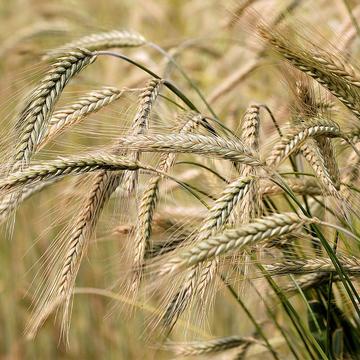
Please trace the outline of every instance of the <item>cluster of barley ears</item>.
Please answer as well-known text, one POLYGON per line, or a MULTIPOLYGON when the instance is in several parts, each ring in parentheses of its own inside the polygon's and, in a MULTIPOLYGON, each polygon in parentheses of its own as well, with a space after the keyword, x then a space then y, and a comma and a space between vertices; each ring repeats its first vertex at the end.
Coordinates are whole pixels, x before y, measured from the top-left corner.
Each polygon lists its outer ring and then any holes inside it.
MULTIPOLYGON (((0 180, 0 221, 12 223, 15 212, 30 198, 49 189, 69 177, 75 177, 80 190, 78 210, 67 222, 65 229, 51 248, 40 287, 34 294, 32 315, 26 330, 28 337, 34 338, 48 317, 60 317, 62 335, 67 342, 73 300, 79 272, 93 242, 99 222, 108 215, 107 208, 116 207, 115 227, 109 232, 125 242, 123 258, 126 265, 119 273, 119 293, 133 306, 138 300, 158 303, 149 323, 153 334, 158 332, 166 344, 160 346, 182 357, 218 353, 231 354, 228 358, 243 359, 253 351, 277 359, 344 359, 360 357, 360 299, 357 291, 360 272, 358 216, 360 128, 355 125, 360 119, 360 70, 345 57, 322 48, 305 37, 286 36, 294 30, 279 16, 271 25, 260 22, 253 28, 262 44, 255 63, 274 56, 280 57, 287 83, 290 96, 280 102, 287 104, 286 119, 277 120, 277 111, 254 97, 242 114, 236 114, 237 127, 229 125, 226 116, 218 115, 197 86, 186 74, 173 55, 134 32, 117 30, 93 34, 74 40, 46 53, 42 58, 48 70, 22 103, 15 121, 16 142, 4 163, 0 180), (175 343, 166 341, 181 323, 202 325, 213 313, 214 300, 224 291, 231 295, 253 326, 253 333, 239 333, 210 340, 175 343), (60 146, 61 140, 95 116, 118 104, 126 96, 130 97, 135 109, 125 125, 112 128, 112 139, 92 148, 69 153, 56 151, 56 158, 49 158, 52 146, 60 146), (143 72, 147 78, 140 87, 116 87, 102 84, 68 103, 61 101, 65 89, 90 69, 108 58, 143 72), (122 48, 148 47, 164 55, 165 66, 155 70, 124 54, 122 48), (250 297, 256 298, 264 321, 249 306, 250 297), (171 76, 176 69, 185 79, 186 91, 171 76)), ((216 88, 211 98, 214 103, 228 94, 245 75, 241 72, 216 88)), ((240 6, 235 16, 240 17, 244 9, 240 6)), ((97 139, 102 136, 95 131, 91 135, 97 139)))

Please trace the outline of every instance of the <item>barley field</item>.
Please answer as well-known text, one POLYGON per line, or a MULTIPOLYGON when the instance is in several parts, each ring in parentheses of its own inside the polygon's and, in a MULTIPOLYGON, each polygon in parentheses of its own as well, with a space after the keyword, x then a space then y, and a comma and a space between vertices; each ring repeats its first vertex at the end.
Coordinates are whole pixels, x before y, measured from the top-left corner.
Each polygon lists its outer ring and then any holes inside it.
POLYGON ((214 359, 337 360, 360 359, 360 212, 360 25, 360 4, 355 0, 226 0, 103 0, 0 0, 0 359, 214 359))

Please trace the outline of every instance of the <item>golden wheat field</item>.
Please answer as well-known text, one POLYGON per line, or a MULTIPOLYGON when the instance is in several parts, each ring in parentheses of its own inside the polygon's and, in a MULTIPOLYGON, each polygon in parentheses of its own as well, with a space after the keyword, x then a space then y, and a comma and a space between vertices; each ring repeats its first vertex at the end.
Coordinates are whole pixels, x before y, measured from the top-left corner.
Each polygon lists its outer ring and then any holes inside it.
POLYGON ((167 0, 0 0, 0 359, 214 359, 337 360, 360 359, 360 221, 360 3, 356 0, 167 0))

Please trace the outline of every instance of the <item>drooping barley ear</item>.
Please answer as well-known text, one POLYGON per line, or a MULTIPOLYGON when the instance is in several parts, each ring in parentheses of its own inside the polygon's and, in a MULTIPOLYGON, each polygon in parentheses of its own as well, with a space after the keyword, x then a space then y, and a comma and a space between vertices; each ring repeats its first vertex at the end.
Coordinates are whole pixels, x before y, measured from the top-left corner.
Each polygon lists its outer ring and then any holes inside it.
MULTIPOLYGON (((283 36, 278 33, 271 30, 263 25, 259 27, 259 34, 286 59, 294 66, 314 79, 328 90, 336 97, 355 115, 359 118, 360 116, 360 93, 358 87, 352 84, 349 79, 353 77, 349 74, 340 76, 340 73, 344 71, 343 69, 334 70, 330 68, 329 64, 326 65, 317 54, 314 54, 306 48, 297 44, 291 43, 283 36)), ((333 61, 331 67, 337 68, 333 61)))
POLYGON ((336 161, 336 152, 334 147, 330 139, 325 137, 316 137, 315 140, 324 161, 325 168, 327 169, 333 183, 336 189, 339 190, 340 188, 340 173, 338 165, 336 161))
MULTIPOLYGON (((159 192, 159 184, 161 180, 161 176, 155 176, 150 179, 148 184, 143 193, 138 212, 138 218, 135 229, 134 236, 134 242, 133 247, 134 251, 132 265, 134 273, 130 280, 130 292, 135 294, 139 286, 142 274, 142 267, 146 251, 148 248, 149 240, 151 235, 153 218, 154 212, 157 205, 159 192)), ((181 120, 183 123, 179 131, 180 134, 192 132, 199 125, 202 120, 202 116, 199 114, 194 112, 190 112, 185 114, 181 120)), ((175 160, 175 154, 162 154, 158 168, 164 172, 168 172, 175 160)))
MULTIPOLYGON (((322 195, 323 191, 320 186, 318 181, 310 178, 311 179, 292 179, 287 180, 287 184, 291 190, 295 193, 303 195, 322 195)), ((260 190, 262 195, 273 195, 282 194, 284 190, 276 184, 270 182, 261 183, 260 190)))
POLYGON ((272 215, 256 219, 252 222, 244 225, 236 229, 226 230, 221 234, 195 244, 189 250, 185 250, 177 256, 172 258, 163 267, 163 272, 172 272, 183 267, 187 267, 192 266, 219 255, 227 253, 231 251, 243 249, 247 246, 256 244, 261 241, 273 238, 272 237, 291 233, 300 229, 305 224, 317 223, 319 220, 315 218, 303 218, 294 213, 277 213, 272 215))
POLYGON ((13 170, 16 170, 23 166, 28 164, 33 153, 40 142, 53 111, 54 107, 67 83, 78 73, 89 64, 95 61, 96 55, 85 49, 76 49, 59 57, 41 81, 39 86, 35 89, 25 104, 19 117, 18 124, 20 131, 20 138, 16 148, 16 152, 14 158, 13 170))
POLYGON ((85 202, 83 210, 78 218, 69 238, 67 252, 60 272, 60 276, 58 285, 57 296, 63 296, 67 299, 64 306, 63 330, 66 330, 70 314, 69 309, 70 301, 77 274, 83 257, 85 255, 91 236, 95 229, 100 215, 104 206, 114 191, 118 186, 121 180, 122 175, 117 173, 112 173, 105 171, 101 171, 95 178, 88 198, 85 202))
POLYGON ((360 75, 358 70, 353 67, 350 63, 338 56, 334 53, 329 53, 318 48, 316 50, 312 50, 312 54, 313 58, 317 61, 327 70, 332 74, 336 75, 348 82, 349 84, 359 88, 360 86, 360 75))
MULTIPOLYGON (((307 145, 307 149, 305 151, 309 156, 311 161, 310 165, 314 164, 314 161, 321 163, 324 170, 328 174, 335 189, 339 191, 340 185, 340 175, 335 156, 335 150, 330 139, 324 136, 316 136, 311 145, 307 145)), ((314 117, 319 117, 327 115, 322 106, 322 101, 320 103, 316 100, 313 87, 305 79, 297 80, 296 86, 297 100, 299 109, 300 117, 298 115, 294 120, 298 123, 305 124, 314 117)))
POLYGON ((50 51, 43 57, 47 59, 55 57, 60 53, 66 50, 77 48, 85 48, 91 51, 97 51, 112 48, 134 47, 143 46, 146 42, 145 38, 141 35, 135 32, 129 31, 124 31, 114 30, 109 32, 97 33, 83 37, 79 39, 64 45, 59 48, 50 51))
MULTIPOLYGON (((245 177, 253 176, 254 180, 251 185, 248 192, 234 210, 232 218, 232 226, 236 226, 249 222, 253 219, 262 215, 262 205, 260 187, 260 182, 257 176, 258 172, 257 168, 246 165, 240 165, 240 176, 245 177)), ((253 105, 249 106, 244 116, 242 124, 242 129, 241 138, 245 145, 251 148, 259 157, 259 139, 260 117, 260 107, 254 103, 253 105)), ((244 264, 243 268, 244 278, 246 278, 249 270, 248 264, 251 256, 244 250, 241 254, 236 254, 242 256, 241 260, 244 264)), ((247 282, 243 281, 242 286, 244 290, 247 282)))
MULTIPOLYGON (((51 161, 47 161, 34 165, 29 166, 22 171, 15 172, 0 180, 0 190, 11 190, 17 187, 40 181, 49 181, 56 178, 65 176, 65 175, 86 173, 99 170, 109 170, 113 171, 130 169, 135 170, 143 166, 139 164, 139 163, 113 155, 106 153, 100 153, 93 155, 89 154, 82 156, 56 159, 51 161)), ((150 169, 150 167, 144 166, 144 168, 150 169)))
POLYGON ((301 151, 303 155, 313 169, 317 177, 323 186, 326 191, 327 192, 336 197, 339 198, 339 194, 338 187, 339 189, 340 180, 336 185, 334 182, 328 171, 325 160, 322 153, 318 150, 320 149, 313 145, 315 144, 310 142, 309 144, 305 144, 301 146, 301 151))
MULTIPOLYGON (((163 80, 159 79, 151 79, 147 84, 145 90, 141 93, 139 107, 137 113, 136 113, 132 123, 132 130, 131 132, 133 136, 145 134, 149 127, 149 119, 151 111, 154 105, 162 86, 163 80)), ((138 177, 137 172, 126 172, 124 178, 124 185, 127 190, 129 194, 135 189, 138 177)), ((140 154, 138 151, 131 154, 130 158, 134 160, 140 160, 140 154)))
POLYGON ((193 297, 197 282, 198 272, 198 267, 193 265, 186 274, 186 276, 179 291, 172 298, 166 308, 161 319, 162 325, 170 331, 172 330, 180 316, 185 311, 189 304, 189 300, 193 297))
POLYGON ((178 356, 194 356, 208 354, 217 353, 236 348, 240 347, 246 344, 259 344, 264 345, 262 342, 253 337, 228 336, 230 337, 219 338, 205 341, 201 341, 181 343, 177 343, 173 344, 165 345, 165 349, 169 350, 173 352, 178 356))
MULTIPOLYGON (((249 107, 245 113, 242 125, 242 133, 241 138, 244 144, 253 150, 258 156, 259 150, 259 138, 260 116, 260 107, 254 104, 249 107)), ((259 216, 261 212, 260 205, 260 201, 259 180, 254 180, 249 191, 238 205, 239 209, 238 213, 240 217, 239 220, 240 223, 246 223, 251 219, 259 216)), ((240 176, 244 178, 252 176, 256 179, 257 172, 255 167, 246 165, 242 165, 240 172, 240 176)))
POLYGON ((260 160, 256 158, 252 151, 246 148, 242 142, 238 140, 231 140, 218 137, 207 136, 198 134, 178 134, 160 135, 142 135, 122 137, 118 141, 116 148, 128 150, 140 150, 144 152, 179 153, 189 153, 198 154, 206 156, 211 156, 243 163, 254 166, 262 166, 260 160))
MULTIPOLYGON (((300 277, 296 278, 296 283, 293 282, 285 286, 282 286, 281 289, 285 294, 291 293, 298 292, 299 288, 303 291, 310 290, 308 289, 315 288, 325 283, 328 283, 330 274, 328 273, 321 272, 319 273, 312 273, 304 275, 300 277)), ((340 280, 340 277, 335 273, 332 278, 333 282, 336 282, 340 280)))
POLYGON ((50 315, 49 309, 54 310, 61 305, 63 309, 62 328, 62 333, 65 338, 67 337, 68 323, 70 315, 70 309, 73 287, 83 258, 86 253, 92 233, 93 233, 103 208, 113 192, 120 183, 122 175, 118 173, 113 173, 103 170, 96 175, 93 182, 89 196, 85 201, 81 212, 75 223, 67 240, 66 251, 63 258, 60 263, 60 267, 53 281, 48 287, 49 290, 44 292, 43 298, 38 300, 38 307, 34 313, 33 320, 29 327, 32 333, 36 333, 37 329, 44 321, 46 317, 50 315))
POLYGON ((124 91, 113 87, 105 87, 91 92, 85 95, 70 105, 53 113, 40 144, 39 145, 40 148, 53 139, 66 129, 80 122, 85 117, 92 113, 94 113, 117 100, 121 97, 124 91))
POLYGON ((300 148, 306 140, 312 137, 324 136, 331 137, 344 137, 337 124, 332 121, 315 118, 308 121, 301 126, 290 130, 285 136, 280 139, 271 152, 267 160, 267 166, 276 167, 292 153, 300 148))
MULTIPOLYGON (((316 258, 314 259, 292 259, 282 262, 268 265, 264 265, 264 268, 272 274, 276 275, 291 274, 318 273, 322 272, 329 273, 333 272, 336 273, 336 270, 330 258, 316 258)), ((356 257, 344 256, 339 256, 339 261, 344 271, 352 275, 360 275, 360 262, 356 257)))
MULTIPOLYGON (((240 163, 239 170, 240 178, 248 178, 252 177, 254 179, 250 182, 246 193, 240 198, 236 200, 232 214, 232 223, 246 223, 250 221, 250 219, 257 217, 260 210, 260 201, 259 182, 257 178, 257 173, 256 168, 248 165, 241 165, 240 163)), ((258 155, 259 145, 260 107, 254 104, 249 106, 249 107, 245 113, 242 125, 242 129, 241 138, 245 146, 252 150, 256 154, 258 155)), ((211 284, 213 279, 216 274, 219 263, 216 259, 210 261, 202 267, 199 277, 197 293, 205 304, 208 298, 206 292, 207 287, 211 284)), ((204 235, 201 239, 200 235, 198 240, 205 239, 204 235)), ((214 231, 211 235, 215 235, 214 231)), ((207 236, 211 236, 209 232, 207 236)))
MULTIPOLYGON (((235 206, 247 193, 251 185, 252 179, 237 179, 226 187, 219 199, 215 201, 214 205, 210 210, 199 231, 194 242, 199 243, 210 238, 220 230, 227 222, 235 206)), ((187 279, 188 279, 168 305, 163 316, 163 324, 166 325, 170 324, 174 325, 176 321, 182 313, 192 301, 194 294, 203 294, 204 290, 212 279, 217 267, 216 259, 203 266, 199 266, 195 263, 187 272, 187 279), (181 300, 176 298, 181 296, 181 300)), ((169 269, 165 266, 162 270, 166 273, 169 269)))

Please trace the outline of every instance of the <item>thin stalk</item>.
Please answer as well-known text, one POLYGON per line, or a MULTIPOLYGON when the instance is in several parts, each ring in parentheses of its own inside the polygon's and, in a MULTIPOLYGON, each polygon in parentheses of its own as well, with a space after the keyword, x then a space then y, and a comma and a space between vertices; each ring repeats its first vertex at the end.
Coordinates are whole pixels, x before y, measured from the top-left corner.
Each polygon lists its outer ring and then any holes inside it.
POLYGON ((184 164, 196 166, 200 167, 210 172, 215 175, 221 180, 226 183, 229 184, 229 181, 227 180, 214 170, 210 168, 205 165, 198 163, 190 161, 179 161, 178 163, 177 161, 175 165, 180 165, 184 164))
POLYGON ((294 356, 297 360, 301 360, 298 356, 285 331, 278 322, 276 318, 276 317, 267 303, 264 298, 259 291, 254 285, 251 281, 250 284, 257 294, 265 306, 268 314, 275 324, 284 338, 290 350, 294 356))
POLYGON ((178 103, 170 98, 164 95, 160 94, 158 96, 162 98, 170 103, 171 103, 179 108, 183 111, 184 111, 188 110, 186 108, 182 106, 178 103))
POLYGON ((296 280, 292 274, 290 274, 290 277, 294 283, 297 289, 304 301, 312 319, 313 320, 318 332, 320 333, 321 331, 319 324, 311 307, 306 296, 301 288, 296 281, 296 280))
POLYGON ((283 135, 279 125, 278 124, 272 112, 268 106, 264 104, 259 105, 259 106, 265 109, 268 113, 274 125, 274 126, 278 133, 280 137, 283 137, 283 135))
MULTIPOLYGON (((149 69, 145 66, 130 58, 122 54, 110 51, 99 51, 95 53, 98 55, 105 55, 115 57, 123 60, 134 65, 147 73, 153 77, 157 79, 161 79, 161 77, 149 69)), ((170 81, 166 80, 164 82, 164 86, 165 86, 177 96, 192 110, 199 112, 198 110, 192 102, 173 84, 170 81)))
MULTIPOLYGON (((331 345, 332 345, 331 337, 330 324, 330 318, 331 314, 330 312, 331 306, 332 292, 332 288, 334 272, 330 274, 328 289, 327 298, 327 318, 326 322, 327 326, 326 333, 326 352, 330 359, 332 359, 331 345)), ((335 236, 335 238, 333 248, 334 253, 336 253, 339 235, 337 230, 335 236)))
POLYGON ((206 116, 205 119, 210 120, 214 122, 220 126, 221 127, 222 127, 224 131, 228 133, 232 136, 238 140, 240 140, 238 136, 230 129, 226 126, 217 118, 206 116))
MULTIPOLYGON (((359 317, 360 317, 360 310, 357 304, 360 303, 360 298, 349 277, 344 271, 340 263, 337 258, 332 249, 319 229, 315 224, 311 224, 310 226, 314 233, 318 237, 334 265, 344 286, 359 317), (355 295, 356 301, 354 298, 355 295)), ((271 180, 282 188, 293 200, 299 207, 305 216, 311 218, 310 214, 305 210, 292 191, 285 182, 279 183, 273 179, 271 180)), ((336 225, 323 222, 320 222, 320 224, 331 227, 335 229, 343 232, 359 241, 360 239, 356 236, 350 232, 343 228, 336 226, 336 225)))
POLYGON ((352 22, 357 32, 358 36, 360 36, 360 28, 358 23, 352 11, 348 0, 343 0, 345 6, 348 12, 352 22))
POLYGON ((210 105, 205 98, 200 90, 196 85, 194 82, 186 73, 182 68, 175 60, 171 55, 162 48, 156 44, 150 42, 149 45, 156 50, 166 57, 166 58, 172 62, 172 63, 178 70, 181 74, 187 81, 207 107, 210 113, 217 119, 218 119, 217 115, 216 114, 210 105))
POLYGON ((280 360, 277 354, 269 342, 261 327, 243 302, 240 297, 236 292, 231 285, 227 283, 223 275, 221 273, 220 277, 222 281, 239 304, 242 308, 250 320, 253 324, 257 332, 262 339, 263 339, 272 355, 273 355, 274 359, 279 360, 280 360))
POLYGON ((291 304, 281 290, 277 285, 272 278, 260 264, 258 264, 259 269, 260 268, 270 285, 273 289, 280 300, 284 309, 292 321, 299 335, 302 339, 311 357, 314 358, 314 357, 310 350, 309 346, 307 342, 309 341, 316 351, 320 355, 323 360, 328 360, 328 358, 321 348, 320 346, 312 334, 307 332, 300 318, 295 310, 291 304), (306 334, 306 338, 304 337, 306 334))

